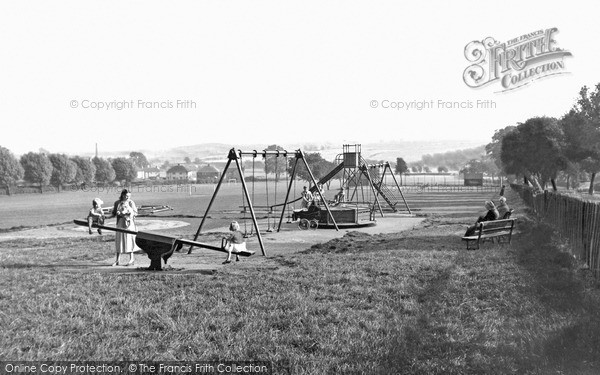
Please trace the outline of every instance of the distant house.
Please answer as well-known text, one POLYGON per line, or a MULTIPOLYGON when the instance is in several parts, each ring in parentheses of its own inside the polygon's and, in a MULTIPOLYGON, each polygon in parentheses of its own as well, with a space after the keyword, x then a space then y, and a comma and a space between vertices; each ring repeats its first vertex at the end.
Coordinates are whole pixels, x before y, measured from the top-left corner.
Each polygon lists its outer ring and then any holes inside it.
POLYGON ((220 174, 220 171, 215 167, 209 164, 199 168, 197 172, 197 180, 200 182, 204 182, 213 181, 219 178, 220 174))
POLYGON ((167 178, 167 169, 160 169, 159 172, 159 179, 166 180, 167 178))
POLYGON ((167 180, 187 180, 188 178, 188 171, 184 166, 178 165, 174 166, 167 170, 167 180))
POLYGON ((188 171, 188 180, 191 181, 196 181, 197 179, 197 174, 198 166, 194 164, 188 164, 184 166, 188 171))
POLYGON ((147 168, 144 168, 140 170, 137 171, 137 178, 140 179, 157 179, 160 175, 160 169, 157 167, 151 167, 147 168))
POLYGON ((464 186, 483 186, 483 173, 464 173, 464 186))

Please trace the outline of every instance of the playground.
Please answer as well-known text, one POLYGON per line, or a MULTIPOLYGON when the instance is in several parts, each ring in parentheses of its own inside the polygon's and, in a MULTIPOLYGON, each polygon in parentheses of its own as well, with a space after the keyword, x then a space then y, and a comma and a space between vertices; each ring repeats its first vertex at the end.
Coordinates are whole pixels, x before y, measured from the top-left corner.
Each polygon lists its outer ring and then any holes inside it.
MULTIPOLYGON (((136 269, 161 270, 161 258, 165 263, 174 252, 180 252, 184 245, 189 246, 188 255, 192 254, 192 247, 225 252, 222 241, 220 246, 206 242, 199 242, 199 238, 205 241, 217 242, 228 231, 218 226, 237 220, 243 220, 243 235, 248 246, 259 247, 263 256, 267 256, 263 236, 276 232, 267 239, 277 249, 288 249, 292 243, 298 246, 330 240, 336 236, 325 232, 299 234, 297 229, 312 230, 328 228, 336 231, 370 227, 365 233, 388 233, 405 229, 419 222, 411 217, 411 211, 388 163, 376 166, 368 165, 361 156, 360 145, 344 145, 343 153, 339 155, 336 161, 337 166, 317 182, 301 150, 290 152, 284 150, 266 151, 246 151, 231 149, 228 155, 228 161, 205 209, 193 239, 167 233, 168 230, 188 226, 190 222, 155 218, 156 213, 175 211, 170 205, 143 204, 139 206, 139 217, 152 217, 152 219, 136 219, 137 226, 134 231, 117 227, 116 223, 93 224, 102 237, 100 230, 137 235, 135 240, 139 248, 136 252, 148 255, 150 265, 142 265, 136 269), (269 193, 269 180, 265 179, 264 194, 255 195, 255 160, 261 156, 266 166, 270 158, 277 172, 280 159, 286 170, 285 199, 282 204, 277 201, 278 180, 275 181, 273 197, 269 193), (232 204, 231 189, 225 192, 225 196, 217 197, 231 164, 236 166, 242 194, 241 219, 232 204), (312 185, 308 192, 304 186, 301 197, 296 198, 296 173, 298 166, 303 167, 312 181, 312 185), (387 205, 387 210, 398 214, 400 208, 408 217, 400 225, 389 217, 380 221, 380 227, 374 230, 376 211, 384 219, 382 203, 387 205), (332 201, 323 188, 336 175, 342 173, 339 192, 332 201), (201 234, 203 228, 212 218, 209 214, 214 202, 221 202, 220 219, 212 221, 212 230, 201 234), (243 157, 250 157, 252 161, 251 177, 241 168, 243 157), (396 184, 390 188, 385 183, 387 171, 396 184), (259 218, 257 214, 261 209, 265 215, 259 218), (281 229, 287 211, 287 223, 281 229), (301 200, 299 210, 293 205, 301 200), (366 212, 369 217, 360 219, 366 212), (295 221, 298 225, 287 225, 295 221), (347 199, 344 195, 352 195, 347 199)), ((88 225, 87 220, 75 219, 72 226, 68 222, 31 229, 3 231, 10 233, 0 237, 0 241, 30 238, 80 237, 88 225)), ((189 259, 181 263, 186 264, 188 269, 204 269, 208 265, 190 263, 189 259)), ((107 207, 103 210, 110 219, 112 209, 107 207)), ((45 205, 37 203, 29 207, 35 209, 45 205)), ((245 256, 253 255, 256 250, 248 250, 245 256)), ((182 269, 177 265, 170 265, 168 269, 182 269)), ((18 210, 9 208, 6 213, 13 213, 18 210)), ((185 217, 181 213, 170 217, 185 217)), ((188 214, 186 218, 195 217, 188 214)))
MULTIPOLYGON (((397 373, 416 374, 545 373, 596 374, 600 364, 600 321, 598 284, 561 251, 566 245, 549 229, 528 216, 528 209, 512 190, 506 194, 517 219, 518 232, 510 244, 485 243, 476 251, 466 251, 460 236, 481 212, 484 201, 498 198, 498 192, 473 189, 404 192, 408 210, 393 211, 383 198, 381 211, 373 209, 375 225, 357 227, 304 230, 286 219, 290 209, 276 215, 262 209, 239 211, 250 202, 267 207, 267 196, 239 183, 208 187, 201 194, 171 193, 168 203, 174 209, 137 218, 138 231, 157 233, 173 239, 184 238, 217 246, 231 220, 237 220, 249 234, 246 242, 256 254, 223 266, 224 253, 201 247, 172 253, 163 272, 146 271, 150 259, 143 253, 136 255, 136 265, 113 267, 114 233, 87 235, 87 228, 59 219, 26 228, 3 230, 0 234, 0 322, 5 329, 0 341, 0 357, 22 360, 103 360, 151 359, 156 361, 215 360, 263 360, 271 363, 275 374, 357 373, 382 374, 393 368, 397 373)), ((0 207, 7 215, 2 228, 21 227, 19 212, 34 212, 56 200, 69 202, 55 209, 67 217, 82 218, 91 194, 77 191, 7 201, 0 207)), ((148 205, 167 201, 165 194, 134 191, 133 200, 148 205)), ((337 189, 323 192, 328 203, 337 189)))

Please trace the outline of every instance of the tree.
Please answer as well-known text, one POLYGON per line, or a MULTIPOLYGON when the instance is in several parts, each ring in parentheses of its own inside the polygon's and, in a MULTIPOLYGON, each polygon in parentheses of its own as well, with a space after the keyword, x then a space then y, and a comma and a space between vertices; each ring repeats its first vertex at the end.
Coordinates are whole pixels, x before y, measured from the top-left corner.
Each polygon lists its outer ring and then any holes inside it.
POLYGON ((424 172, 427 173, 431 173, 431 170, 428 166, 424 166, 423 169, 424 172))
POLYGON ((48 185, 52 176, 53 166, 46 154, 30 152, 21 156, 20 162, 24 170, 24 179, 31 183, 36 183, 40 185, 40 192, 43 193, 43 187, 48 185))
POLYGON ((401 157, 397 157, 396 160, 395 171, 400 177, 400 183, 401 185, 403 183, 402 179, 402 175, 410 171, 407 164, 405 160, 401 157))
MULTIPOLYGON (((280 174, 285 172, 288 166, 286 164, 286 158, 281 156, 273 155, 268 155, 265 159, 265 173, 275 173, 276 181, 279 181, 280 174)), ((281 151, 285 149, 281 146, 273 144, 267 147, 266 150, 269 151, 276 151, 278 150, 281 151)))
MULTIPOLYGON (((326 161, 318 152, 313 153, 304 153, 304 158, 310 169, 314 177, 317 181, 323 177, 335 167, 334 163, 326 161)), ((296 173, 296 177, 309 182, 313 182, 312 181, 309 174, 304 164, 301 160, 295 161, 297 160, 292 160, 289 164, 288 171, 291 175, 295 163, 296 165, 296 173)))
POLYGON ((563 181, 566 186, 567 191, 572 188, 576 189, 579 185, 579 177, 582 173, 586 174, 581 170, 580 164, 567 161, 567 165, 565 169, 561 172, 557 178, 557 181, 563 181))
POLYGON ((564 135, 556 119, 547 117, 537 117, 529 119, 524 123, 518 125, 515 130, 505 135, 502 141, 501 158, 504 168, 507 173, 521 174, 538 185, 537 187, 545 186, 548 181, 552 182, 553 189, 556 190, 555 180, 559 171, 564 170, 567 165, 567 159, 564 155, 564 135))
POLYGON ((24 172, 23 168, 19 162, 10 151, 6 148, 0 146, 0 184, 6 186, 7 194, 11 195, 10 186, 15 184, 19 180, 23 178, 24 172))
POLYGON ((89 159, 78 156, 75 156, 70 159, 76 164, 77 168, 76 174, 73 180, 78 184, 91 184, 95 181, 96 167, 93 162, 89 159))
POLYGON ((447 173, 449 171, 447 167, 443 166, 438 166, 437 170, 439 174, 440 173, 447 173))
POLYGON ((143 153, 139 152, 131 152, 129 156, 130 156, 130 159, 136 167, 136 168, 141 169, 148 168, 150 164, 149 163, 146 157, 143 153))
POLYGON ((484 162, 480 159, 471 159, 464 165, 462 169, 459 170, 459 173, 464 174, 475 174, 479 173, 483 174, 486 172, 486 168, 484 162))
POLYGON ((137 169, 132 161, 132 160, 120 157, 119 158, 115 158, 111 160, 111 164, 115 172, 115 179, 121 181, 125 180, 127 184, 134 180, 137 176, 137 169))
POLYGON ((600 169, 600 82, 596 87, 595 91, 590 91, 588 87, 584 86, 580 91, 578 100, 570 112, 565 115, 561 120, 560 124, 565 134, 566 154, 571 162, 580 164, 581 168, 590 174, 590 179, 589 194, 594 194, 594 182, 596 174, 600 169))
POLYGON ((408 170, 408 168, 407 164, 403 158, 399 157, 396 160, 395 172, 400 175, 401 175, 407 172, 408 170))
POLYGON ((489 156, 494 162, 500 171, 503 167, 501 159, 502 139, 503 141, 504 136, 514 130, 517 126, 508 126, 502 129, 496 130, 492 138, 492 142, 491 142, 485 146, 485 153, 489 156))
POLYGON ((191 163, 191 159, 190 158, 186 156, 184 159, 184 163, 189 164, 191 163))
POLYGON ((61 186, 65 184, 73 181, 76 175, 77 171, 77 165, 72 161, 64 154, 50 154, 48 158, 52 164, 53 169, 50 181, 52 185, 57 187, 58 192, 62 191, 61 190, 61 186))
MULTIPOLYGON (((474 148, 450 151, 442 153, 430 154, 425 154, 418 163, 422 166, 425 165, 444 165, 452 169, 458 170, 468 161, 472 159, 479 158, 482 153, 484 152, 485 146, 480 146, 474 148)), ((411 165, 415 165, 415 163, 411 163, 411 165)))
POLYGON ((195 164, 201 164, 202 162, 202 160, 200 158, 196 157, 193 162, 195 164))
POLYGON ((115 171, 110 162, 102 158, 94 157, 92 161, 96 168, 95 179, 96 183, 109 183, 115 180, 116 175, 115 171))

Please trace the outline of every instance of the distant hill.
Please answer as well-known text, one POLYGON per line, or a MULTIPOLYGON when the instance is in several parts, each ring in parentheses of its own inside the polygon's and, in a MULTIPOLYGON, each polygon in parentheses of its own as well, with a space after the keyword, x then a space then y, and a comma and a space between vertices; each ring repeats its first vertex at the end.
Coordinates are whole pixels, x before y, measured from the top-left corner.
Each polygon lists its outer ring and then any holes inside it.
MULTIPOLYGON (((363 158, 371 160, 395 162, 397 157, 402 157, 406 162, 419 161, 423 155, 443 153, 449 151, 460 150, 482 146, 482 142, 465 140, 460 141, 452 140, 448 141, 403 141, 372 143, 366 143, 361 146, 363 158)), ((153 159, 163 161, 168 160, 172 163, 181 163, 186 156, 192 160, 198 158, 205 162, 221 162, 226 161, 228 153, 233 145, 217 143, 206 143, 196 145, 182 146, 164 150, 140 150, 149 160, 153 159)), ((323 157, 328 160, 333 160, 337 155, 342 153, 343 144, 335 145, 328 143, 322 145, 317 144, 297 145, 283 144, 279 145, 290 151, 300 148, 305 152, 320 152, 323 157)), ((265 148, 270 144, 257 145, 253 144, 234 146, 247 152, 255 149, 259 151, 265 148)), ((128 156, 128 152, 116 152, 109 154, 103 154, 102 157, 128 156)))

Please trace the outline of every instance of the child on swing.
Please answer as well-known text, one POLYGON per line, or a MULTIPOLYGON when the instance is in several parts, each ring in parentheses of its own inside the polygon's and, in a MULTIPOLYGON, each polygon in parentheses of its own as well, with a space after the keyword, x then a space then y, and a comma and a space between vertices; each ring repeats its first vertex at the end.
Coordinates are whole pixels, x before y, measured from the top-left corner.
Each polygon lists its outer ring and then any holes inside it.
MULTIPOLYGON (((92 202, 92 207, 89 212, 87 217, 89 233, 91 236, 92 232, 92 225, 95 224, 99 225, 103 225, 105 220, 105 216, 102 210, 102 206, 103 202, 100 198, 95 198, 92 202)), ((98 227, 98 233, 102 236, 102 230, 98 227)))

